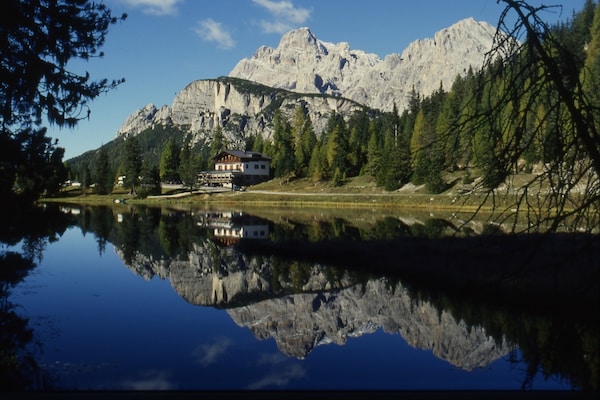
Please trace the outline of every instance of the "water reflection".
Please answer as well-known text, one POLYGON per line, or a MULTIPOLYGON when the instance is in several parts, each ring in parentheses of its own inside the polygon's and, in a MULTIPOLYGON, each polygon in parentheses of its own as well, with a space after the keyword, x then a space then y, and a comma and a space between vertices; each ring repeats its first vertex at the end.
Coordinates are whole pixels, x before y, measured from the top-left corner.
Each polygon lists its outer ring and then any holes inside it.
POLYGON ((24 209, 16 207, 0 212, 0 286, 0 389, 13 391, 28 390, 48 390, 54 387, 53 379, 44 373, 37 360, 37 356, 41 350, 39 344, 34 341, 34 332, 27 318, 18 313, 18 304, 14 304, 10 299, 11 290, 34 269, 42 256, 47 243, 55 241, 67 229, 68 221, 56 208, 46 209, 36 207, 24 209), (13 248, 18 245, 18 249, 13 248))
POLYGON ((127 268, 147 280, 157 277, 168 281, 181 298, 192 304, 224 309, 235 323, 250 330, 257 339, 273 338, 282 354, 305 360, 317 346, 332 344, 343 345, 350 338, 370 334, 378 330, 404 338, 411 346, 432 351, 434 355, 464 370, 483 368, 503 356, 526 365, 522 380, 524 388, 530 387, 535 378, 557 376, 569 382, 575 389, 598 390, 600 371, 598 318, 595 309, 598 298, 598 244, 595 237, 509 238, 475 221, 466 224, 445 219, 359 213, 332 217, 315 213, 248 213, 241 210, 187 209, 135 207, 122 205, 111 207, 61 207, 66 224, 79 226, 83 233, 94 233, 100 255, 110 242, 127 268))

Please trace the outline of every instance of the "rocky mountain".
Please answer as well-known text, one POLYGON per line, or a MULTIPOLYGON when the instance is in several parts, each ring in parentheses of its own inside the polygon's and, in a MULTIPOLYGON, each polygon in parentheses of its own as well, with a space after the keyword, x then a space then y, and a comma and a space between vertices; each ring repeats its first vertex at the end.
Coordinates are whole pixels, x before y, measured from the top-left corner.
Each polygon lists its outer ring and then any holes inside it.
POLYGON ((271 120, 275 109, 280 108, 288 118, 297 105, 304 106, 310 117, 318 136, 332 110, 345 116, 365 107, 390 112, 395 104, 402 112, 413 88, 422 95, 428 95, 442 86, 449 89, 457 76, 466 73, 471 66, 476 70, 482 65, 486 52, 491 50, 495 28, 488 24, 468 18, 436 33, 434 37, 414 41, 400 54, 390 54, 383 58, 360 50, 354 50, 345 42, 334 44, 319 40, 307 27, 293 30, 283 36, 277 48, 261 46, 252 57, 240 60, 227 77, 194 81, 177 94, 171 105, 159 107, 149 104, 132 113, 117 132, 117 136, 136 134, 155 125, 172 124, 195 135, 195 141, 209 139, 215 126, 221 126, 231 144, 242 143, 245 136, 258 134, 269 138, 272 133, 271 120))
POLYGON ((365 107, 348 99, 326 95, 300 94, 280 89, 273 88, 240 79, 223 77, 216 79, 198 80, 191 83, 176 95, 171 105, 158 108, 151 103, 129 116, 117 133, 117 137, 123 135, 136 134, 155 125, 164 125, 171 124, 184 130, 195 134, 195 142, 208 139, 216 126, 221 126, 226 137, 232 145, 241 144, 245 136, 259 134, 269 137, 272 132, 271 120, 276 109, 280 108, 285 116, 291 118, 296 106, 304 107, 313 122, 313 126, 317 131, 322 130, 331 111, 335 111, 340 114, 346 116, 365 107))
MULTIPOLYGON (((412 299, 407 289, 398 284, 393 286, 385 279, 372 279, 365 283, 355 283, 347 272, 333 280, 325 267, 318 265, 312 266, 302 286, 273 275, 273 269, 268 258, 251 258, 239 252, 233 247, 219 247, 208 240, 194 244, 193 250, 183 257, 157 259, 138 253, 129 264, 124 262, 128 268, 147 279, 157 276, 169 280, 174 290, 183 298, 192 304, 226 309, 231 318, 240 326, 247 328, 259 339, 274 338, 280 351, 288 356, 304 359, 317 346, 331 344, 343 345, 351 338, 375 332, 380 329, 389 334, 399 335, 413 347, 430 350, 438 357, 460 368, 467 370, 484 367, 513 349, 509 344, 496 342, 483 328, 467 326, 463 321, 457 320, 447 311, 441 311, 426 301, 412 299)), ((117 255, 123 252, 116 246, 117 255)))
POLYGON ((400 111, 405 108, 412 89, 425 96, 440 88, 440 83, 448 90, 457 76, 465 74, 471 66, 476 70, 483 64, 485 54, 491 49, 496 29, 487 23, 468 18, 436 33, 434 37, 414 41, 400 54, 390 54, 381 59, 377 55, 350 49, 349 43, 343 42, 335 44, 322 41, 315 37, 308 27, 291 31, 283 36, 277 48, 261 46, 251 58, 241 59, 228 76, 250 80, 270 86, 302 93, 319 93, 345 97, 372 108, 391 112, 395 103, 400 111))

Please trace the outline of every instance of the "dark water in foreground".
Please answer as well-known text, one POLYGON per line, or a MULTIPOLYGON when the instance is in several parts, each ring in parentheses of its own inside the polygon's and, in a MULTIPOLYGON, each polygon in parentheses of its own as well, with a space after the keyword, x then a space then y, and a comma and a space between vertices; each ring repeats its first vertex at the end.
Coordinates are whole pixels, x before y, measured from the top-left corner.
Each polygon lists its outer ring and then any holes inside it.
MULTIPOLYGON (((528 301, 516 274, 509 277, 516 294, 501 298, 452 286, 419 278, 417 271, 434 268, 430 264, 444 259, 470 257, 466 252, 420 257, 401 247, 420 237, 432 242, 454 230, 451 221, 393 217, 332 218, 315 213, 299 216, 273 212, 262 218, 239 211, 143 209, 99 207, 75 208, 70 206, 53 215, 53 228, 2 247, 2 322, 2 354, 13 355, 20 363, 2 362, 2 384, 22 382, 24 388, 70 390, 554 390, 599 390, 598 306, 593 301, 598 293, 584 294, 588 288, 572 287, 547 295, 535 290, 537 300, 528 301), (372 254, 365 250, 371 240, 377 243, 372 254), (406 274, 389 272, 396 266, 406 274)), ((592 272, 584 281, 597 289, 597 257, 585 257, 592 272)), ((462 279, 465 284, 482 287, 490 282, 462 279)), ((440 280, 445 278, 449 264, 438 266, 440 280)), ((476 264, 489 269, 480 259, 476 264)), ((468 237, 477 233, 463 230, 468 237)))

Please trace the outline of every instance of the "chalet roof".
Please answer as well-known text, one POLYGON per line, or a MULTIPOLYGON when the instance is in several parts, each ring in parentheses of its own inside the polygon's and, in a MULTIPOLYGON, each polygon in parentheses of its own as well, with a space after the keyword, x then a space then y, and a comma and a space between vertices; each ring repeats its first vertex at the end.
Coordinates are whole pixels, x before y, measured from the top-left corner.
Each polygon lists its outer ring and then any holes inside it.
POLYGON ((242 160, 271 160, 271 157, 270 157, 258 152, 238 150, 223 150, 217 154, 214 158, 215 159, 221 158, 223 155, 228 154, 241 159, 242 160))

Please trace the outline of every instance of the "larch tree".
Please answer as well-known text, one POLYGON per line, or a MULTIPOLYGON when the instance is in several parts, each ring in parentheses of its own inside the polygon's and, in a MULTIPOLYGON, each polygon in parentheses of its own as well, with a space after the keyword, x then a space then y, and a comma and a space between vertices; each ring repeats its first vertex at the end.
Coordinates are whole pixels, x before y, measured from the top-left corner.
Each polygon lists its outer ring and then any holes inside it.
POLYGON ((534 5, 518 0, 501 0, 506 6, 500 17, 493 50, 488 54, 486 65, 489 73, 483 74, 469 108, 471 113, 462 128, 475 129, 476 146, 484 146, 484 151, 489 153, 489 179, 481 184, 487 186, 485 202, 491 200, 494 207, 494 220, 515 232, 571 230, 583 232, 594 232, 600 224, 600 127, 598 121, 600 106, 598 102, 594 71, 598 64, 595 47, 598 40, 599 6, 596 6, 594 21, 588 41, 578 38, 575 42, 583 46, 588 43, 587 58, 583 60, 584 49, 575 47, 561 36, 560 31, 549 27, 542 18, 544 12, 554 11, 556 6, 534 5), (540 142, 545 142, 556 149, 546 153, 544 162, 532 180, 520 186, 518 191, 511 190, 514 186, 511 177, 515 167, 527 154, 532 146, 540 142), (508 26, 509 16, 515 16, 515 22, 508 26), (490 135, 485 138, 485 130, 490 135))

